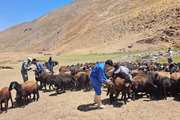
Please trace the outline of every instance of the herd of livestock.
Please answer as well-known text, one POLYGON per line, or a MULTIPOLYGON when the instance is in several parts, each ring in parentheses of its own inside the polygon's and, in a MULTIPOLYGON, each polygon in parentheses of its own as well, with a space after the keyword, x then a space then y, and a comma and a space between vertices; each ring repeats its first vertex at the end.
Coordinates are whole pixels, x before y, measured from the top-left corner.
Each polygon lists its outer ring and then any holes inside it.
MULTIPOLYGON (((125 84, 125 80, 119 77, 114 77, 107 74, 107 76, 111 79, 113 84, 106 86, 107 90, 107 95, 109 95, 110 103, 116 101, 121 92, 121 99, 126 103, 130 99, 134 100, 145 95, 151 99, 167 99, 168 96, 177 97, 180 92, 180 63, 175 63, 171 65, 166 64, 154 63, 132 63, 127 62, 123 63, 114 63, 123 65, 127 67, 131 70, 131 74, 133 79, 131 84, 127 86, 125 84)), ((14 103, 18 105, 25 105, 31 100, 38 101, 39 97, 39 90, 50 90, 54 91, 58 94, 63 93, 67 90, 72 90, 70 91, 79 90, 89 91, 92 89, 91 82, 89 78, 90 72, 95 63, 88 63, 84 64, 80 64, 68 66, 60 66, 58 74, 53 74, 49 72, 44 72, 40 77, 35 70, 35 80, 31 81, 29 80, 21 84, 16 81, 12 81, 8 87, 0 88, 0 111, 4 110, 7 111, 9 99, 11 101, 12 107, 15 107, 14 103), (16 89, 16 95, 15 102, 13 102, 11 94, 11 89, 16 89)))

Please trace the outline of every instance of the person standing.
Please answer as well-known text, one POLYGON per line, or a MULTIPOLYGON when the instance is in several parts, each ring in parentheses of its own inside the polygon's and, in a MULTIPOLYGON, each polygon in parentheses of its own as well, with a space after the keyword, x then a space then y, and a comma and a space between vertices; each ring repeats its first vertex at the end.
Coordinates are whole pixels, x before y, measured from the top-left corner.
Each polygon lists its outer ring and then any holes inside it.
POLYGON ((167 52, 168 62, 168 64, 171 64, 173 61, 172 57, 173 59, 173 52, 171 48, 169 48, 167 52))
POLYGON ((90 75, 90 79, 95 92, 94 102, 98 105, 96 106, 101 109, 104 108, 104 107, 101 101, 101 88, 103 83, 105 83, 111 85, 112 85, 112 84, 111 80, 107 79, 106 74, 106 73, 114 68, 113 65, 113 64, 112 60, 108 60, 104 63, 98 63, 94 66, 96 67, 93 67, 90 75))
POLYGON ((31 70, 30 65, 31 67, 32 58, 28 57, 27 60, 23 61, 21 68, 21 74, 24 82, 28 80, 28 71, 31 70))
POLYGON ((47 63, 47 67, 50 72, 53 73, 55 72, 53 70, 54 64, 53 60, 52 62, 52 57, 49 57, 49 59, 47 63))

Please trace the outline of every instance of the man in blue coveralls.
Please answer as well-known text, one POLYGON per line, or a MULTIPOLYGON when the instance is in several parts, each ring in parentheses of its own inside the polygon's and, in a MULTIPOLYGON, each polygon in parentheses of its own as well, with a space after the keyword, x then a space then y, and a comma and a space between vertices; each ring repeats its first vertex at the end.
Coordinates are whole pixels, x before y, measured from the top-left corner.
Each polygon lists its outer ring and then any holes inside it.
POLYGON ((92 83, 92 85, 95 91, 95 96, 94 101, 97 105, 97 107, 101 109, 105 107, 102 105, 101 98, 101 88, 103 83, 105 83, 111 85, 112 85, 112 84, 111 80, 108 80, 106 76, 106 73, 114 68, 113 65, 113 64, 112 60, 108 60, 104 63, 97 63, 93 69, 92 70, 90 75, 90 79, 92 83))

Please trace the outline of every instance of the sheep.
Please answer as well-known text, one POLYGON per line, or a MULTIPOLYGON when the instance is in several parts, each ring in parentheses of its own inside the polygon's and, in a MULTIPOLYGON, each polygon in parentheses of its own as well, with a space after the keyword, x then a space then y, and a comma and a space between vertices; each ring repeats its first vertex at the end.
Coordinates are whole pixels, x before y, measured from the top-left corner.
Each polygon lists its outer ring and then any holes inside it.
POLYGON ((76 82, 72 76, 59 74, 57 75, 53 75, 48 78, 48 83, 52 86, 53 85, 55 87, 56 91, 56 93, 59 93, 59 89, 63 92, 65 92, 66 88, 67 89, 73 90, 76 86, 76 82))
POLYGON ((4 88, 0 88, 0 108, 1 112, 3 108, 2 109, 2 104, 5 103, 5 110, 7 113, 9 98, 11 101, 12 107, 13 109, 13 102, 12 98, 11 93, 8 87, 2 87, 4 88))
POLYGON ((15 81, 11 82, 9 88, 10 90, 15 89, 17 93, 16 96, 16 101, 19 102, 23 102, 23 105, 26 101, 26 104, 29 96, 30 98, 31 94, 35 95, 33 97, 34 102, 36 100, 38 101, 39 97, 39 93, 38 86, 36 82, 37 81, 31 81, 27 80, 29 81, 24 82, 26 83, 20 84, 19 83, 15 81), (36 98, 35 97, 36 95, 36 98))
POLYGON ((39 74, 37 71, 33 71, 35 72, 35 79, 38 83, 39 80, 40 84, 40 89, 43 89, 43 86, 46 91, 47 89, 46 88, 48 77, 52 75, 51 73, 47 72, 45 72, 40 75, 39 74))
POLYGON ((77 83, 77 89, 82 90, 80 89, 84 89, 84 91, 92 90, 91 89, 91 85, 89 77, 90 72, 88 71, 82 71, 84 72, 79 72, 77 73, 73 76, 77 83))

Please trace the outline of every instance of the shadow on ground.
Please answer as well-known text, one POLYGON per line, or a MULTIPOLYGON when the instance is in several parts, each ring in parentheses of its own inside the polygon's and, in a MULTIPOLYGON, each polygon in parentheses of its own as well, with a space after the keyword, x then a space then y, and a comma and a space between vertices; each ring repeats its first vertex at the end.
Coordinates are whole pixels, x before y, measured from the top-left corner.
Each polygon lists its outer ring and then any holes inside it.
MULTIPOLYGON (((96 104, 95 106, 95 103, 89 103, 91 104, 87 104, 79 105, 77 108, 79 111, 86 112, 99 109, 96 104)), ((118 100, 113 102, 112 104, 110 104, 110 103, 109 99, 106 99, 102 100, 103 105, 109 105, 113 105, 113 107, 115 107, 120 108, 123 104, 123 102, 118 100)))

